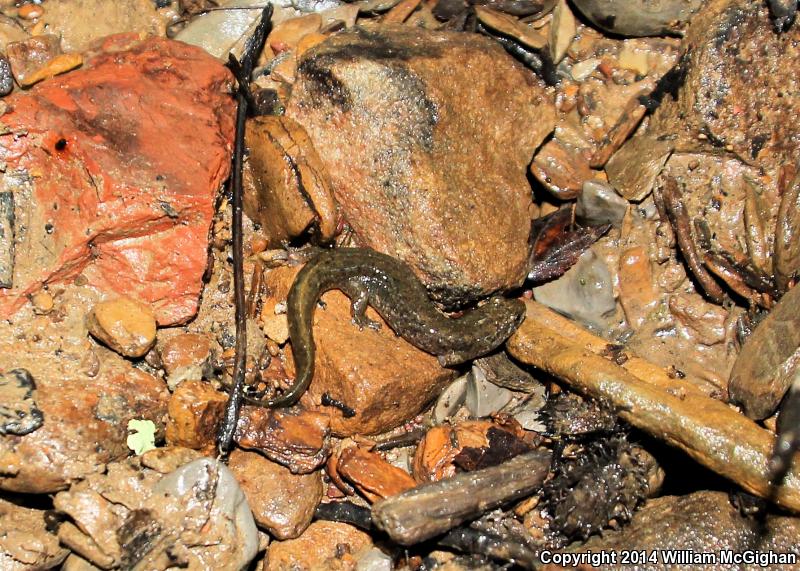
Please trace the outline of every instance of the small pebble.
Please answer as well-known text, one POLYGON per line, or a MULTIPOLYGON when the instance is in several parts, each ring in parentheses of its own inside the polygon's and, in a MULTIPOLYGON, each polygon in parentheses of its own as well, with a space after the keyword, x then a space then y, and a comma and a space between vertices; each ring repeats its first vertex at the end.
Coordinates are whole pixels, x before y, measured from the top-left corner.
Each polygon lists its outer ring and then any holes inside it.
POLYGON ((129 357, 141 357, 154 345, 156 334, 156 321, 152 310, 149 306, 127 297, 123 297, 112 300, 97 303, 87 317, 87 326, 91 334, 100 341, 122 355, 129 357))
POLYGON ((288 322, 287 314, 278 314, 280 315, 264 316, 262 314, 261 323, 263 331, 267 338, 280 345, 284 344, 289 339, 288 322))
POLYGON ((13 90, 14 84, 13 76, 10 63, 4 56, 0 56, 0 96, 8 95, 13 90))
POLYGON ((483 371, 477 367, 473 367, 467 378, 465 398, 465 405, 473 418, 482 418, 500 410, 511 401, 513 397, 513 393, 507 389, 495 385, 488 381, 483 371))
POLYGON ((392 558, 376 547, 373 547, 362 556, 358 561, 356 565, 356 571, 390 571, 394 568, 392 562, 392 558))
POLYGON ((83 62, 82 54, 72 53, 62 54, 56 56, 50 60, 42 67, 27 75, 24 79, 20 79, 20 85, 23 87, 28 87, 45 79, 65 73, 81 66, 83 62))
POLYGON ((629 69, 634 71, 640 75, 646 76, 650 70, 647 53, 640 50, 635 50, 625 45, 621 51, 618 57, 619 66, 625 69, 629 69))
POLYGON ((39 19, 44 13, 44 8, 40 5, 29 3, 30 4, 25 4, 18 9, 18 16, 23 19, 30 20, 39 19))
POLYGON ((171 338, 159 346, 159 353, 163 367, 167 375, 167 383, 170 390, 174 391, 179 384, 186 380, 201 380, 211 352, 211 341, 208 336, 196 333, 184 333, 171 338))
POLYGON ((51 294, 45 291, 40 291, 32 296, 31 300, 35 313, 40 314, 45 314, 50 312, 54 306, 54 300, 51 294))
POLYGON ((572 66, 570 73, 573 79, 577 82, 582 82, 600 65, 601 61, 599 58, 592 58, 576 63, 572 66))
POLYGON ((620 225, 627 210, 628 202, 614 190, 612 186, 604 182, 596 180, 591 180, 583 182, 582 191, 578 197, 576 205, 576 216, 583 224, 592 225, 611 224, 615 226, 620 225))
POLYGON ((463 404, 465 399, 467 380, 467 374, 452 382, 441 394, 433 410, 433 416, 435 424, 441 424, 447 419, 455 415, 455 414, 463 404))

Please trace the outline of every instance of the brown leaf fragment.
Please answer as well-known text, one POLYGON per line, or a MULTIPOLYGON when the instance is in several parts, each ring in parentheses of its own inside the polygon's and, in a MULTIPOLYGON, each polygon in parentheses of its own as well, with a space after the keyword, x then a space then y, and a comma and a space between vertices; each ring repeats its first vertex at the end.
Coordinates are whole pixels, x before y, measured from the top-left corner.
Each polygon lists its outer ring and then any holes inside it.
POLYGON ((407 472, 389 463, 379 455, 365 450, 355 445, 344 449, 341 453, 338 465, 338 471, 344 478, 353 483, 360 492, 371 502, 398 494, 416 486, 416 482, 407 472))
POLYGON ((775 278, 778 288, 782 291, 786 290, 791 280, 795 278, 800 271, 800 213, 800 174, 797 175, 784 191, 779 208, 776 235, 774 264, 775 278))
POLYGON ((480 420, 464 422, 456 426, 437 426, 428 431, 419 444, 415 453, 413 470, 416 480, 420 482, 437 481, 455 475, 456 468, 452 461, 464 447, 482 448, 488 445, 486 434, 491 426, 489 421, 480 420))
POLYGON ((762 419, 771 415, 777 408, 791 384, 800 359, 800 288, 795 287, 782 297, 766 318, 762 320, 744 344, 737 358, 732 371, 729 389, 732 401, 740 405, 748 417, 755 419, 762 419))
POLYGON ((382 21, 384 23, 403 23, 417 8, 421 2, 421 0, 403 0, 392 8, 384 17, 382 21))
POLYGON ((515 419, 500 415, 491 421, 481 420, 461 422, 455 426, 437 426, 428 431, 419 444, 414 459, 414 476, 418 482, 427 482, 440 480, 455 475, 457 468, 468 469, 476 469, 501 462, 513 456, 512 451, 520 452, 530 450, 530 443, 526 438, 528 434, 515 419), (456 460, 465 450, 469 450, 461 459, 465 466, 459 466, 456 460), (489 451, 493 446, 498 449, 489 451))
POLYGON ((498 465, 520 454, 530 451, 531 447, 523 440, 510 432, 492 426, 487 433, 489 443, 487 448, 465 447, 453 460, 458 467, 466 471, 471 471, 498 465))
POLYGON ((528 279, 536 283, 540 283, 554 279, 562 275, 572 267, 586 250, 612 226, 610 224, 586 228, 577 227, 569 229, 572 222, 571 209, 563 208, 551 214, 536 220, 532 231, 533 243, 531 258, 529 268, 528 279))

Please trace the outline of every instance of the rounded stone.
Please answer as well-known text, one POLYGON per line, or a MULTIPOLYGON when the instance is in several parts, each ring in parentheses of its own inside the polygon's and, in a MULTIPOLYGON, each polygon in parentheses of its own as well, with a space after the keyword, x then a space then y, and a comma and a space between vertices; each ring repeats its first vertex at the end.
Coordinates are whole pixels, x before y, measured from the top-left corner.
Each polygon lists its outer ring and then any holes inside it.
POLYGON ((140 302, 127 297, 121 297, 116 299, 104 301, 95 305, 87 317, 87 326, 91 335, 118 353, 128 357, 141 357, 154 345, 156 334, 156 321, 152 308, 140 302))

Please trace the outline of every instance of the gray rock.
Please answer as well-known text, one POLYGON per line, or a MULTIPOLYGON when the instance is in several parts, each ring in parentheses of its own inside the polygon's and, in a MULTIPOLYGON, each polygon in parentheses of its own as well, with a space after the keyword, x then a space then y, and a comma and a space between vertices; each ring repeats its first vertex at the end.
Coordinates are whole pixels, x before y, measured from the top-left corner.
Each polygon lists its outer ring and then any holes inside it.
POLYGON ((8 95, 14 89, 14 81, 10 63, 6 57, 0 56, 0 96, 8 95))
MULTIPOLYGON (((176 35, 175 39, 203 48, 210 54, 223 60, 227 59, 227 55, 230 51, 239 58, 242 54, 244 39, 250 35, 257 24, 261 15, 261 9, 266 4, 261 0, 222 0, 217 6, 230 9, 215 10, 192 18, 191 22, 176 35)), ((343 4, 338 0, 279 0, 272 3, 274 7, 272 20, 273 27, 281 22, 299 15, 304 12, 320 12, 327 9, 332 9, 343 4)))
POLYGON ((41 410, 37 407, 34 393, 36 386, 32 376, 26 369, 19 368, 0 375, 0 435, 9 434, 23 436, 32 432, 37 429, 43 424, 44 416, 41 410))
POLYGON ((486 377, 485 373, 479 367, 473 367, 470 373, 467 377, 465 400, 465 405, 473 418, 480 418, 488 416, 492 413, 498 411, 508 404, 512 399, 514 395, 512 391, 498 386, 490 382, 486 377))
POLYGON ((586 225, 594 225, 611 224, 615 226, 620 225, 627 209, 629 203, 615 191, 609 184, 599 181, 584 181, 582 191, 577 199, 575 214, 579 221, 586 225))
POLYGON ((11 288, 13 285, 14 263, 15 255, 15 213, 14 209, 15 205, 13 187, 9 188, 8 179, 3 174, 3 189, 0 193, 0 288, 11 288))
POLYGON ((597 256, 592 250, 588 250, 581 256, 576 264, 560 278, 533 289, 535 300, 595 330, 604 330, 609 326, 608 317, 614 313, 616 306, 611 275, 604 261, 597 256))
POLYGON ((599 28, 611 33, 629 36, 650 36, 680 33, 691 15, 705 3, 701 0, 638 0, 573 0, 573 3, 584 16, 599 28))
POLYGON ((436 424, 440 424, 448 418, 453 416, 464 403, 466 397, 467 383, 467 374, 453 381, 440 395, 433 410, 433 419, 436 424))
MULTIPOLYGON (((620 549, 664 554, 666 550, 680 549, 693 554, 708 553, 719 554, 722 550, 737 552, 757 549, 753 554, 786 553, 800 555, 797 539, 800 528, 800 518, 767 515, 763 535, 759 535, 759 525, 755 519, 742 516, 737 508, 732 505, 727 493, 715 491, 702 491, 683 496, 665 496, 648 501, 645 506, 636 513, 629 524, 619 531, 605 531, 602 537, 594 537, 588 543, 568 550, 581 552, 620 549)), ((644 571, 671 568, 692 569, 699 566, 685 560, 681 566, 664 566, 663 555, 658 564, 642 564, 635 567, 644 571)), ((717 570, 736 568, 759 568, 759 565, 736 567, 718 560, 715 564, 702 565, 702 569, 717 570)), ((790 568, 795 566, 769 565, 760 568, 790 568)))
MULTIPOLYGON (((153 488, 153 494, 163 496, 166 500, 175 499, 187 509, 184 519, 186 533, 204 531, 204 535, 215 538, 218 543, 216 551, 225 553, 224 564, 215 569, 244 570, 255 557, 259 548, 259 539, 257 529, 246 498, 232 472, 223 464, 209 458, 202 458, 184 465, 161 479, 153 488)), ((215 556, 217 565, 224 563, 215 556)))
POLYGON ((392 558, 376 547, 373 547, 363 556, 356 562, 356 571, 390 571, 394 568, 392 562, 392 558))

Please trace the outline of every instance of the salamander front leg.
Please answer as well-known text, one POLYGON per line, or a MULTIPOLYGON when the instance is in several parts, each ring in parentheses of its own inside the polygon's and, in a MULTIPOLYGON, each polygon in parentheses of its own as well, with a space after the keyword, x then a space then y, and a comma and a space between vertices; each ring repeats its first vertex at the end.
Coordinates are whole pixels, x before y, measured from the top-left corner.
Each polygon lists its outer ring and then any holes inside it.
POLYGON ((369 289, 363 286, 359 285, 352 288, 350 292, 351 300, 351 307, 352 321, 361 331, 365 326, 378 331, 381 327, 380 323, 366 316, 366 310, 369 304, 369 289))

